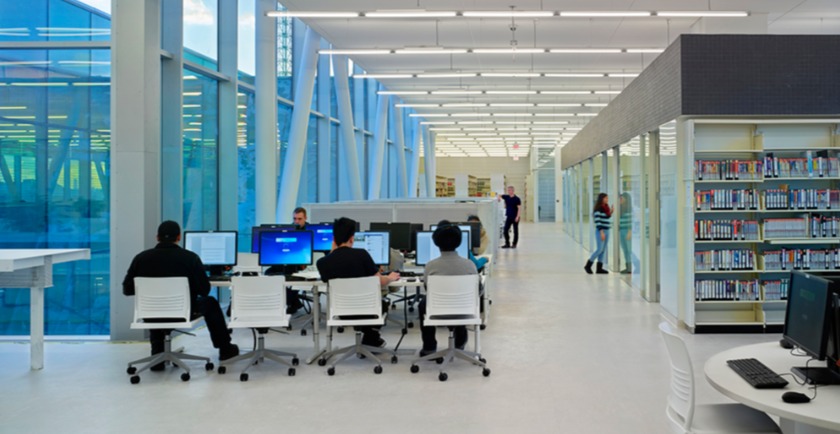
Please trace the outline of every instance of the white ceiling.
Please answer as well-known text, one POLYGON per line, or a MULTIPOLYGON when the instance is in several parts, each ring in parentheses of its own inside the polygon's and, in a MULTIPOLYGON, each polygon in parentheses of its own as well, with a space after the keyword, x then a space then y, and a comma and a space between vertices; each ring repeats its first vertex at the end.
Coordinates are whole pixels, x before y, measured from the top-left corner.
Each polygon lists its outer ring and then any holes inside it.
MULTIPOLYGON (((513 4, 518 11, 748 11, 751 16, 746 18, 715 18, 726 32, 743 33, 743 26, 766 19, 769 34, 840 34, 840 0, 410 0, 280 0, 291 11, 336 11, 367 12, 380 10, 475 11, 507 11, 513 4)), ((347 19, 323 18, 302 19, 338 49, 429 47, 462 48, 510 48, 513 37, 510 18, 488 18, 388 19, 359 17, 347 19)), ((354 62, 370 74, 384 73, 509 72, 568 73, 639 73, 658 55, 650 53, 590 54, 487 54, 465 53, 461 54, 402 54, 350 55, 354 62)), ((517 48, 664 48, 680 34, 690 32, 699 18, 571 18, 515 18, 517 48)), ((495 78, 478 76, 467 78, 379 79, 387 90, 556 90, 621 91, 633 78, 562 78, 548 77, 526 78, 495 78)), ((575 107, 507 107, 415 108, 416 113, 522 113, 520 117, 428 117, 425 121, 447 122, 466 121, 495 121, 509 124, 457 125, 438 125, 437 128, 528 128, 525 124, 513 125, 509 122, 568 122, 563 124, 533 126, 554 127, 556 136, 533 136, 533 142, 565 144, 591 117, 569 116, 570 113, 596 113, 601 107, 575 107), (570 127, 565 133, 556 129, 570 127)), ((504 131, 444 131, 436 130, 436 155, 441 156, 528 156, 530 147, 521 132, 508 137, 504 131), (474 136, 475 143, 465 144, 464 137, 489 133, 497 134, 474 136), (497 141, 500 136, 510 138, 509 142, 497 141), (447 134, 465 134, 456 139, 447 134)), ((607 103, 616 95, 504 95, 483 94, 479 95, 407 95, 395 97, 398 103, 537 103, 607 103)))

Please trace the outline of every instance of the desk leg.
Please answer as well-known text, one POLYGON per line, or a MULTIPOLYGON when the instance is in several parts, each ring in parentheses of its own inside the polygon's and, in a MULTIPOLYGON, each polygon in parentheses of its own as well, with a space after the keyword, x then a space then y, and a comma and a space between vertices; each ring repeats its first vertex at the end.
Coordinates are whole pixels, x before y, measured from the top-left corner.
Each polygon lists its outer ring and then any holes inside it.
POLYGON ((313 324, 312 331, 314 346, 314 353, 306 362, 307 364, 311 364, 321 356, 325 351, 320 348, 320 339, 319 335, 320 331, 320 293, 317 286, 313 286, 312 289, 313 300, 312 313, 312 318, 313 324))
POLYGON ((40 286, 34 286, 30 288, 31 292, 30 301, 30 338, 31 370, 38 370, 43 369, 44 365, 44 287, 40 286))
POLYGON ((780 427, 784 434, 824 434, 837 433, 837 431, 814 426, 788 419, 780 418, 780 427))

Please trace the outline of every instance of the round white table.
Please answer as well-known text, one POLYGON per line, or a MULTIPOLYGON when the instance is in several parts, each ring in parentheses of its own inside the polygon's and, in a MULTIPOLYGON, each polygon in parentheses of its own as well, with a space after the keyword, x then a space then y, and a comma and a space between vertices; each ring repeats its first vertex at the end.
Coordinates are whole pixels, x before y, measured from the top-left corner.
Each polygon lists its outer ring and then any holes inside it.
MULTIPOLYGON (((840 386, 819 386, 815 399, 808 403, 796 404, 785 403, 780 396, 787 391, 797 391, 813 397, 813 390, 806 386, 801 386, 789 375, 782 375, 789 383, 784 389, 755 389, 728 366, 726 361, 732 359, 755 358, 780 375, 790 372, 792 367, 805 365, 809 358, 794 356, 775 341, 738 347, 721 352, 711 357, 704 366, 704 371, 707 381, 716 389, 731 399, 780 418, 780 425, 784 433, 811 434, 840 433, 840 386)), ((811 367, 825 366, 825 362, 810 362, 811 367)))

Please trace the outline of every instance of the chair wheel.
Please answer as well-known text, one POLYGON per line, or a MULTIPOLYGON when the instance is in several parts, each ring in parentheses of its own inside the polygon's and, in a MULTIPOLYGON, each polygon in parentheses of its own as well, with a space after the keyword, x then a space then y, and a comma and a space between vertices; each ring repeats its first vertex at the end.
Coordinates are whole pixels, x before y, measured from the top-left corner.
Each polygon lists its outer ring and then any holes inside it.
POLYGON ((491 372, 492 371, 488 368, 484 368, 482 371, 483 376, 486 377, 490 376, 491 372))
POLYGON ((486 328, 486 324, 481 324, 480 326, 480 330, 485 330, 486 328))
POLYGON ((408 311, 410 312, 414 312, 415 311, 414 307, 409 307, 408 311))
POLYGON ((337 332, 339 333, 343 333, 344 331, 344 327, 337 327, 337 332))
POLYGON ((408 332, 407 328, 402 328, 401 330, 401 334, 404 335, 408 333, 408 332))
POLYGON ((218 374, 225 374, 226 372, 226 367, 224 366, 219 366, 217 370, 218 374))
POLYGON ((136 375, 133 375, 130 379, 130 383, 133 384, 138 384, 140 381, 140 377, 136 375))
POLYGON ((327 362, 328 361, 324 358, 320 358, 317 363, 318 363, 319 366, 325 366, 327 362))
POLYGON ((292 331, 292 326, 290 325, 286 327, 287 332, 288 331, 292 331))
POLYGON ((436 364, 442 364, 444 362, 444 358, 442 357, 438 357, 440 358, 436 358, 435 361, 436 364))
POLYGON ((328 368, 327 373, 329 376, 333 376, 335 373, 335 369, 333 367, 329 367, 331 368, 328 368))
POLYGON ((306 329, 301 329, 300 334, 302 336, 307 336, 307 332, 306 329))
POLYGON ((395 354, 394 356, 392 356, 390 360, 392 364, 394 364, 398 363, 398 358, 395 354))
POLYGON ((208 371, 212 371, 214 368, 214 364, 211 362, 207 362, 205 365, 205 370, 208 371))
POLYGON ((293 357, 295 358, 292 358, 291 362, 293 366, 298 366, 300 361, 299 360, 297 357, 293 357))
POLYGON ((491 305, 493 304, 493 301, 491 300, 490 299, 488 303, 491 305))
POLYGON ((249 378, 249 374, 247 373, 242 373, 240 376, 240 381, 243 382, 247 382, 249 378))
POLYGON ((485 363, 488 361, 484 358, 480 357, 479 358, 478 360, 483 363, 485 363))
POLYGON ((289 368, 288 371, 288 376, 295 376, 296 372, 295 368, 289 368))
POLYGON ((419 370, 419 366, 413 364, 412 366, 411 364, 410 371, 412 373, 418 373, 420 369, 419 370))
POLYGON ((407 327, 410 328, 414 328, 414 323, 412 322, 408 322, 407 327))
POLYGON ((445 372, 441 372, 438 377, 439 379, 439 381, 443 382, 447 381, 448 377, 448 376, 445 372))
POLYGON ((382 367, 378 365, 374 368, 373 372, 376 374, 381 374, 382 372, 382 367))
POLYGON ((186 373, 182 373, 180 377, 182 381, 186 382, 190 380, 190 374, 185 372, 186 373))
POLYGON ((137 369, 136 367, 131 366, 127 368, 126 373, 130 375, 132 375, 136 373, 137 369))

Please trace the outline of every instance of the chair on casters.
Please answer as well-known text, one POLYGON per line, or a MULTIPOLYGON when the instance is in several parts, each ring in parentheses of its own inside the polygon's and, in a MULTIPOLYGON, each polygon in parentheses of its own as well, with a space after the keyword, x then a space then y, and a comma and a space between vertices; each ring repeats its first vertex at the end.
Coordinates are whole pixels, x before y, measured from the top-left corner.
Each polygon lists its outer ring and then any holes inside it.
POLYGON ((765 413, 741 404, 732 403, 695 405, 693 366, 684 342, 669 323, 663 321, 659 326, 669 354, 671 363, 671 379, 666 411, 670 432, 683 434, 700 433, 749 433, 753 434, 782 432, 773 420, 765 413))
POLYGON ((299 360, 296 354, 278 351, 265 348, 265 335, 269 328, 284 328, 288 326, 290 315, 285 313, 286 303, 285 278, 281 276, 258 276, 254 277, 233 277, 231 283, 232 309, 231 321, 227 325, 231 328, 253 328, 259 332, 256 348, 252 351, 220 362, 218 373, 225 374, 227 366, 242 360, 248 360, 247 365, 240 375, 240 381, 247 381, 249 377, 247 371, 258 362, 267 358, 288 366, 288 376, 294 376, 296 372, 295 366, 299 365, 299 360), (290 362, 281 357, 292 357, 290 362))
POLYGON ((133 376, 129 379, 133 385, 141 382, 138 374, 160 363, 170 362, 184 370, 180 378, 187 382, 190 378, 190 370, 183 360, 198 360, 205 361, 205 369, 209 371, 214 367, 209 358, 171 351, 171 332, 177 329, 193 329, 204 318, 201 316, 191 317, 191 297, 187 277, 171 277, 159 278, 135 277, 135 300, 134 319, 130 326, 131 329, 169 329, 165 336, 163 352, 128 363, 127 373, 133 376), (146 363, 138 370, 135 365, 146 363))
MULTIPOLYGON (((423 324, 427 326, 474 326, 477 343, 479 339, 481 319, 479 304, 479 275, 450 276, 440 275, 430 275, 426 284, 426 312, 423 324)), ((445 369, 451 359, 456 357, 483 368, 482 373, 485 377, 490 375, 491 371, 486 366, 486 360, 478 353, 455 348, 454 330, 449 330, 448 348, 419 358, 413 361, 410 369, 412 373, 420 372, 417 362, 442 359, 439 376, 439 381, 446 381, 448 377, 445 369)))
MULTIPOLYGON (((357 278, 331 279, 328 283, 328 308, 327 325, 330 329, 328 341, 332 342, 332 332, 334 327, 359 326, 380 326, 385 323, 386 315, 383 311, 380 283, 378 276, 357 278)), ((391 355, 391 363, 397 363, 396 351, 362 344, 362 331, 355 331, 355 345, 332 350, 322 355, 318 362, 319 366, 325 366, 331 357, 341 355, 343 356, 329 366, 327 373, 331 376, 335 374, 335 365, 354 355, 362 355, 375 364, 374 373, 378 374, 382 373, 381 359, 373 353, 383 353, 391 355)))

